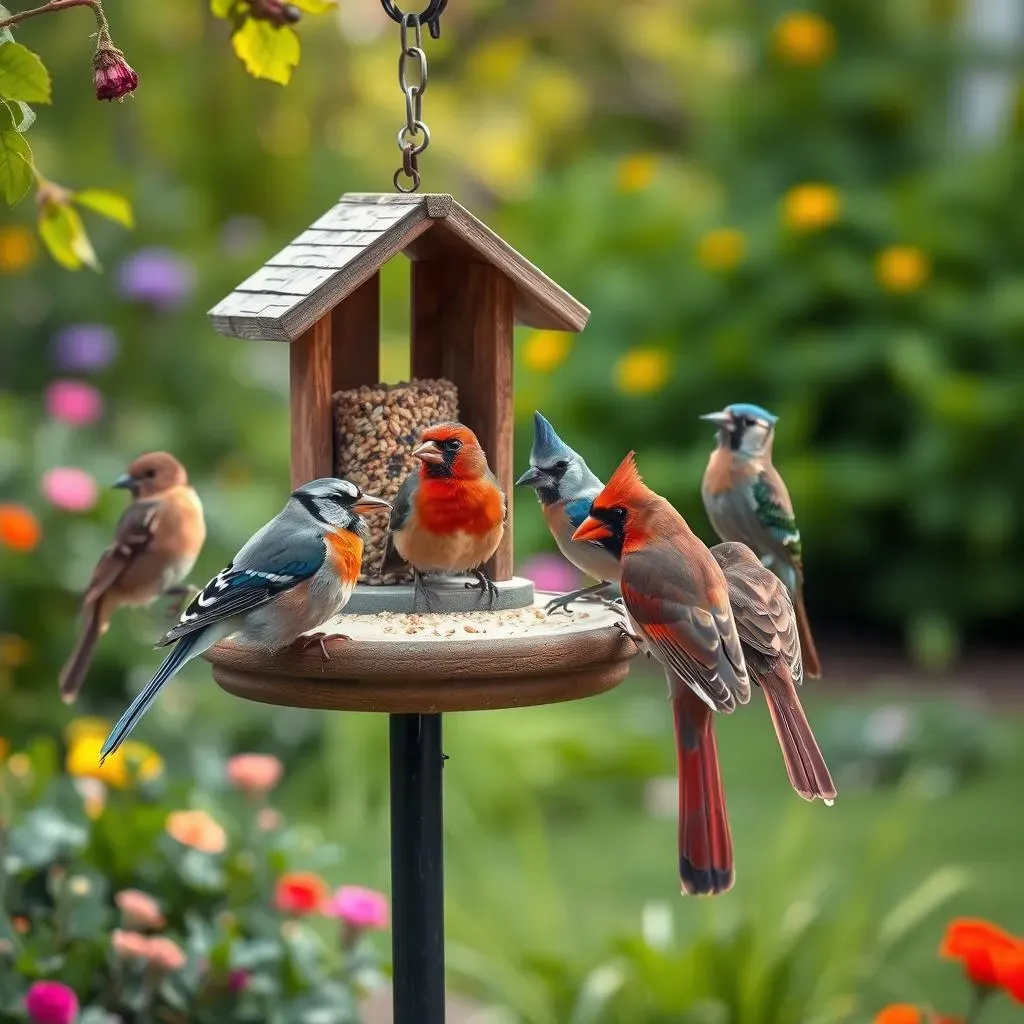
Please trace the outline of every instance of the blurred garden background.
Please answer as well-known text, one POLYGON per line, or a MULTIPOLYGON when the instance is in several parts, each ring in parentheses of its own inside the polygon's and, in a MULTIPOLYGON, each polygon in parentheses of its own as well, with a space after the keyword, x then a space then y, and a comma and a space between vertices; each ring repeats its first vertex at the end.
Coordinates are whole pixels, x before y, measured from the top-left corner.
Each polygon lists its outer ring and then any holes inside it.
MULTIPOLYGON (((640 664, 617 692, 578 704, 446 719, 449 981, 487 1024, 761 1024, 869 1020, 888 1002, 914 1003, 962 1016, 968 1001, 959 966, 935 956, 948 917, 981 916, 1024 933, 1020 608, 1024 602, 1024 109, 1020 84, 1024 12, 1017 0, 807 0, 450 0, 440 40, 426 39, 431 81, 423 103, 433 142, 422 160, 425 191, 450 192, 593 310, 582 336, 523 331, 516 341, 517 460, 525 467, 535 407, 605 476, 632 446, 644 476, 711 542, 698 485, 713 437, 697 416, 733 401, 756 401, 780 416, 775 454, 796 506, 825 678, 805 686, 805 705, 840 787, 836 806, 805 805, 789 791, 765 709, 756 700, 718 728, 739 873, 735 891, 710 903, 677 896, 671 725, 661 680, 640 664)), ((141 81, 124 104, 98 104, 92 89, 90 13, 72 9, 17 25, 16 39, 42 56, 53 75, 53 99, 27 133, 40 174, 68 189, 109 188, 131 200, 134 229, 82 211, 102 271, 60 268, 38 238, 33 195, 0 212, 0 737, 0 828, 7 830, 7 904, 0 918, 0 976, 60 977, 10 915, 32 874, 76 863, 106 879, 86 930, 95 938, 116 921, 106 889, 146 882, 195 916, 172 921, 203 956, 234 941, 199 927, 225 904, 242 913, 286 863, 280 851, 250 858, 252 808, 224 797, 224 759, 245 750, 277 755, 286 769, 273 803, 288 824, 287 865, 388 891, 386 720, 260 708, 221 693, 201 662, 183 673, 136 733, 155 767, 142 785, 108 777, 110 809, 66 810, 66 773, 80 777, 81 716, 114 717, 154 670, 161 609, 120 614, 101 644, 82 698, 72 710, 58 702, 55 679, 73 639, 77 599, 124 503, 108 486, 139 452, 166 447, 185 462, 205 505, 210 537, 192 579, 201 584, 282 504, 288 479, 287 350, 280 344, 228 341, 209 328, 205 311, 347 191, 390 191, 404 109, 397 79, 398 31, 375 0, 303 1, 300 62, 286 87, 251 77, 232 51, 229 4, 108 2, 112 35, 141 81), (206 809, 229 828, 233 845, 149 863, 167 808, 206 809)), ((519 571, 570 586, 530 494, 515 496, 519 571)), ((384 273, 385 380, 406 377, 407 272, 400 260, 384 273)), ((281 1021, 354 1021, 350 1005, 297 1001, 281 1021)), ((984 1010, 993 1024, 1019 1019, 1021 1006, 999 995, 984 1010)), ((19 1020, 16 999, 0 980, 0 1020, 19 1020)), ((334 925, 318 920, 312 931, 327 943, 334 925)))

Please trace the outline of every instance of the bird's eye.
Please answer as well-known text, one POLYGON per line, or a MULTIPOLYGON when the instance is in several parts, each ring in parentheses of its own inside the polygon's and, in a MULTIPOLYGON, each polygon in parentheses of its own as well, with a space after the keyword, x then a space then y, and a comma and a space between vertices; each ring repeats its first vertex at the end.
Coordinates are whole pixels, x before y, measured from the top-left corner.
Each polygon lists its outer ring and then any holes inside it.
POLYGON ((748 416, 743 420, 745 426, 749 427, 753 427, 757 422, 755 418, 748 416))
POLYGON ((445 443, 445 447, 451 451, 456 451, 462 446, 462 442, 456 438, 450 438, 445 443))
POLYGON ((144 473, 145 478, 154 478, 156 475, 156 470, 151 468, 144 473))
POLYGON ((556 472, 560 474, 564 474, 568 468, 568 462, 565 460, 559 460, 553 467, 556 472))
POLYGON ((622 507, 617 506, 609 509, 610 516, 614 523, 619 524, 623 523, 626 517, 626 510, 622 507))

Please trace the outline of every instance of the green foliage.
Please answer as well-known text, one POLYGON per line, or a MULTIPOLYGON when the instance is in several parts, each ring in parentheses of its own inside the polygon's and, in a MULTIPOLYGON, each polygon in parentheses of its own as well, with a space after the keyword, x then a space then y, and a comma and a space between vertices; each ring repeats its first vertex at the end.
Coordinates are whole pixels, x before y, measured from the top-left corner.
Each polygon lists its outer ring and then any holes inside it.
POLYGON ((39 56, 21 44, 8 40, 0 46, 0 94, 4 99, 32 103, 51 103, 51 83, 49 73, 39 56))
POLYGON ((373 947, 365 937, 351 947, 339 943, 337 930, 314 929, 306 919, 288 919, 276 908, 275 887, 297 864, 308 870, 335 866, 338 853, 309 828, 266 823, 257 813, 261 804, 225 787, 222 762, 206 776, 214 781, 199 787, 183 777, 158 776, 149 782, 111 788, 101 809, 95 806, 97 781, 79 791, 73 779, 55 769, 56 752, 51 744, 38 743, 0 769, 1 845, 4 854, 0 866, 0 1022, 21 1021, 24 993, 34 980, 56 979, 75 989, 84 1011, 117 1013, 128 1019, 181 1016, 195 1022, 277 1020, 287 1024, 358 1024, 358 996, 377 976, 373 947), (222 851, 215 839, 193 847, 172 838, 168 831, 169 814, 187 806, 200 807, 228 829, 222 851), (173 970, 159 969, 144 950, 133 955, 127 943, 140 944, 142 935, 169 938, 185 955, 185 962, 173 970), (128 888, 153 896, 164 922, 140 920, 114 897, 128 888))
POLYGON ((39 226, 40 235, 54 259, 63 267, 73 270, 86 266, 98 271, 100 265, 79 214, 69 203, 50 201, 40 207, 39 226))

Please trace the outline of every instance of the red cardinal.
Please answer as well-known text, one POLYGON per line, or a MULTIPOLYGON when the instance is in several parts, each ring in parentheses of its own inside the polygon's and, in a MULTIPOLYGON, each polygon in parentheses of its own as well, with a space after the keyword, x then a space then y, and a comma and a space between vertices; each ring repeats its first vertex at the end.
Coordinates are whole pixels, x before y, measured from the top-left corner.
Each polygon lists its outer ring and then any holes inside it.
MULTIPOLYGON (((390 521, 390 532, 380 570, 385 573, 401 567, 403 560, 413 567, 417 586, 424 585, 424 573, 462 574, 472 571, 479 581, 466 587, 478 587, 493 599, 495 587, 480 567, 492 556, 502 540, 506 515, 506 501, 475 434, 461 423, 443 423, 426 429, 413 455, 421 461, 420 472, 405 479, 396 496, 390 521)), ((429 603, 429 591, 423 589, 429 603)))
POLYGON ((763 691, 782 752, 791 785, 798 794, 809 801, 819 797, 830 804, 837 794, 834 783, 799 700, 796 688, 801 684, 804 670, 798 633, 798 621, 791 596, 782 581, 762 564, 750 548, 738 542, 725 542, 711 548, 711 553, 724 571, 749 674, 763 691))
POLYGON ((712 895, 728 890, 734 882, 732 843, 724 799, 712 718, 713 712, 731 713, 737 704, 750 701, 750 685, 724 574, 710 552, 670 504, 643 484, 630 451, 594 502, 590 514, 572 536, 573 541, 597 541, 621 560, 621 593, 630 621, 640 635, 633 637, 665 666, 674 713, 678 761, 679 793, 679 871, 683 892, 712 895))

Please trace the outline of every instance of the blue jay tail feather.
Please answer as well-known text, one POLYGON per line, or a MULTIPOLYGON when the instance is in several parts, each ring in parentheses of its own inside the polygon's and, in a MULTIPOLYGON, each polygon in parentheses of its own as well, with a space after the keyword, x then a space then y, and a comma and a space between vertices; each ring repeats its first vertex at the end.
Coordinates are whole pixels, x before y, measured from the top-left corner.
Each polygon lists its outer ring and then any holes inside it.
POLYGON ((680 882, 683 893, 697 895, 715 895, 731 889, 734 881, 732 841, 726 810, 711 709, 692 692, 687 691, 672 700, 676 734, 678 765, 678 853, 680 882))
POLYGON ((96 601, 86 605, 81 626, 72 652, 61 671, 59 679, 59 691, 62 702, 69 704, 75 702, 90 666, 96 642, 102 630, 102 596, 96 601))
POLYGON ((179 640, 168 654, 152 679, 145 688, 132 702, 111 731, 102 748, 100 758, 101 766, 106 757, 114 753, 128 736, 149 707, 164 684, 174 676, 192 658, 200 654, 211 646, 214 638, 206 638, 206 630, 184 636, 179 640))

